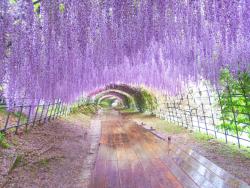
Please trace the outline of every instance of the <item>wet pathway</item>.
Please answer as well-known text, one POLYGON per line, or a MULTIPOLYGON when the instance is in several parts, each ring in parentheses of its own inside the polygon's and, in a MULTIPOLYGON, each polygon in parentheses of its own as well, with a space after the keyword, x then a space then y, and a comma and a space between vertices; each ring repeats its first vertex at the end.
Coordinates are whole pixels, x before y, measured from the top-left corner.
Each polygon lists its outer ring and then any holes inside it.
POLYGON ((205 158, 186 148, 182 148, 177 147, 170 142, 167 142, 157 137, 157 133, 152 134, 152 132, 131 121, 126 119, 114 111, 106 112, 101 118, 101 135, 99 149, 96 160, 95 167, 93 170, 90 187, 93 188, 164 188, 173 188, 186 187, 193 188, 200 187, 204 188, 235 187, 249 187, 245 183, 235 178, 205 158))

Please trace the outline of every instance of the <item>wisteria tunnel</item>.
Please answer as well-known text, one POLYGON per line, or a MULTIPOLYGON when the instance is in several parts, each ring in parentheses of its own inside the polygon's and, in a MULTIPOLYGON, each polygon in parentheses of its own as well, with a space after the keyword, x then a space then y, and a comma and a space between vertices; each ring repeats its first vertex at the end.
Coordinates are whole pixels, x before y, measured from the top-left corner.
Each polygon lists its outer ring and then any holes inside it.
POLYGON ((93 188, 177 188, 181 187, 196 188, 245 188, 250 187, 250 0, 0 0, 0 187, 76 188, 80 187, 93 188))

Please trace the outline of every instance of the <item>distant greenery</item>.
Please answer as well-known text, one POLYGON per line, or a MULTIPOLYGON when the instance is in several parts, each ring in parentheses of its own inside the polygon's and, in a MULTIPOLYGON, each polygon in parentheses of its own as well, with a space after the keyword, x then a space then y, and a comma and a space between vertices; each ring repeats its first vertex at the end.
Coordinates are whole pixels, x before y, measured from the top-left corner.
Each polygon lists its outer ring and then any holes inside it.
POLYGON ((222 69, 220 77, 220 82, 224 89, 220 97, 220 104, 222 108, 222 114, 221 119, 222 123, 217 127, 221 129, 225 129, 233 134, 237 134, 237 132, 241 135, 243 131, 248 133, 250 139, 250 74, 247 72, 239 72, 236 78, 232 75, 228 69, 222 69))
POLYGON ((98 110, 100 107, 98 105, 91 103, 85 103, 87 104, 83 104, 79 106, 75 106, 71 108, 71 113, 81 113, 87 115, 92 115, 96 114, 98 110))
POLYGON ((4 134, 0 132, 0 147, 6 149, 10 147, 10 146, 7 141, 4 134))
POLYGON ((156 109, 157 105, 157 100, 155 96, 150 92, 147 90, 143 88, 141 88, 136 95, 136 105, 137 109, 141 112, 150 111, 152 114, 155 109, 156 109))
POLYGON ((106 108, 111 107, 111 106, 114 101, 114 99, 104 99, 106 100, 102 100, 99 105, 104 108, 106 108))

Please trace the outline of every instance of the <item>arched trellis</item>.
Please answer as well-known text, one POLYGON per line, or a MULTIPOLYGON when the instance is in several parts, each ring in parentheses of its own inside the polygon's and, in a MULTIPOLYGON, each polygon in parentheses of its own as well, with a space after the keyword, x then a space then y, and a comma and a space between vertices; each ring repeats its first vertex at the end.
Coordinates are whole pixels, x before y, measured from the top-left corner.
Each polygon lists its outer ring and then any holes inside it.
POLYGON ((110 95, 105 95, 99 98, 98 100, 98 104, 99 104, 104 100, 108 99, 113 100, 118 100, 122 102, 123 104, 124 102, 123 103, 124 99, 125 98, 118 96, 120 95, 116 95, 108 94, 110 95))
POLYGON ((125 106, 126 105, 128 107, 134 107, 136 106, 136 102, 133 96, 130 95, 130 94, 120 90, 116 89, 105 89, 107 90, 102 90, 97 93, 93 93, 89 95, 89 99, 96 102, 97 103, 99 103, 101 98, 107 96, 107 95, 111 95, 116 96, 122 99, 125 106))
POLYGON ((112 101, 111 104, 112 104, 117 101, 117 102, 123 106, 126 106, 127 107, 125 103, 123 98, 113 95, 104 95, 106 96, 102 96, 100 99, 99 97, 98 104, 100 104, 104 101, 107 100, 111 100, 112 101))
POLYGON ((148 105, 152 103, 155 98, 155 96, 144 88, 136 86, 132 86, 124 84, 110 84, 105 87, 90 94, 89 95, 89 99, 91 99, 93 101, 97 102, 99 101, 95 99, 97 99, 101 96, 102 96, 106 94, 111 94, 108 92, 113 92, 122 94, 128 97, 129 98, 125 98, 131 102, 127 103, 128 104, 133 104, 128 106, 131 107, 132 107, 137 109, 138 111, 143 112, 147 110, 153 111, 152 110, 154 105, 150 105, 151 107, 148 105))

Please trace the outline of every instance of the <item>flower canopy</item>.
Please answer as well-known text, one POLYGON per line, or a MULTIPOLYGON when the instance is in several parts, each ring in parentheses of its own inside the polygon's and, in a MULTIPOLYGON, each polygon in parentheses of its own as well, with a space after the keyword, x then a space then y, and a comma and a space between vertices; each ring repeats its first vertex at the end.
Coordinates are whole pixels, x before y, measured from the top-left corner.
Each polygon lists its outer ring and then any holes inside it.
POLYGON ((174 94, 180 91, 184 85, 190 81, 196 82, 202 77, 216 84, 221 67, 228 67, 233 73, 249 68, 250 52, 250 0, 244 0, 52 0, 40 0, 33 2, 29 0, 0 0, 0 83, 5 87, 7 98, 23 98, 42 99, 47 101, 59 98, 66 102, 72 101, 81 94, 112 83, 141 84, 174 94))

